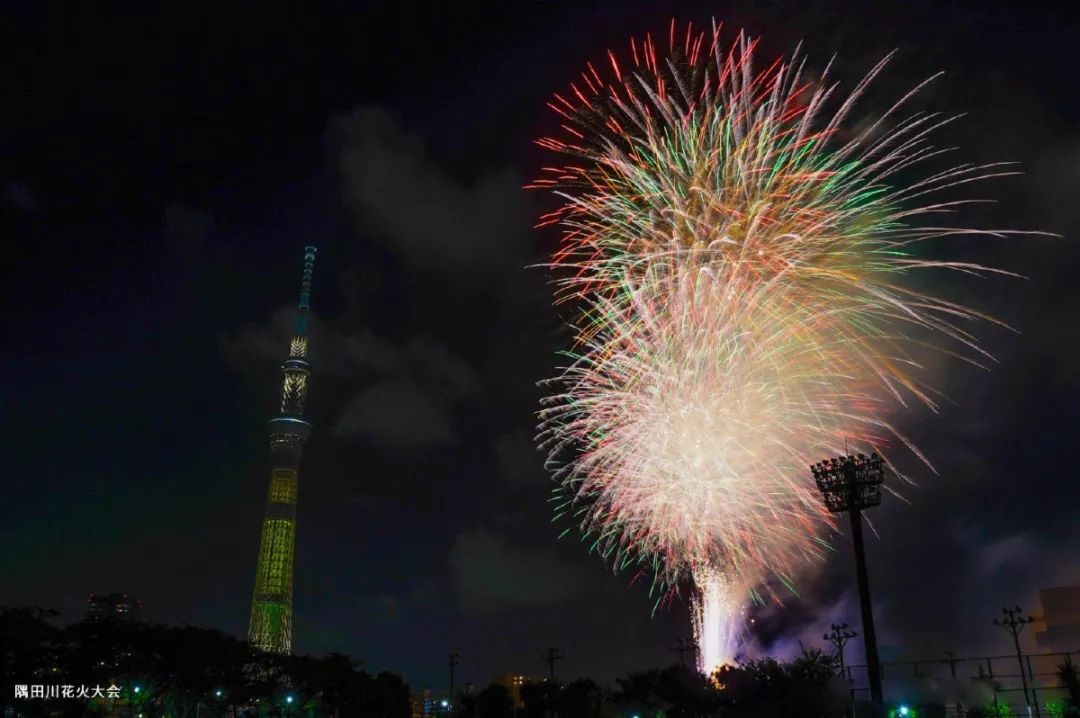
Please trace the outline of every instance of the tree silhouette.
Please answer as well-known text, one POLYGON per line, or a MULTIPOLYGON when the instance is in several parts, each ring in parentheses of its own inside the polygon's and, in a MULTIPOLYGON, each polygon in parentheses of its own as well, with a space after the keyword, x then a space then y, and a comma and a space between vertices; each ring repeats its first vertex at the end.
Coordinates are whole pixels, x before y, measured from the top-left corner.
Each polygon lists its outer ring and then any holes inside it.
MULTIPOLYGON (((16 677, 29 679, 39 677, 58 665, 56 639, 59 632, 49 621, 59 615, 55 610, 37 607, 21 608, 0 608, 0 673, 15 683, 16 677)), ((0 694, 0 715, 5 715, 6 708, 12 704, 13 689, 6 684, 0 694)), ((30 703, 18 707, 21 713, 28 708, 27 715, 40 715, 44 713, 43 701, 36 706, 30 703)))
POLYGON ((339 653, 333 653, 321 658, 311 659, 308 668, 308 689, 311 694, 318 696, 320 705, 335 717, 354 715, 359 711, 366 681, 371 678, 358 670, 359 664, 347 655, 339 653))
MULTIPOLYGON (((246 642, 212 629, 86 619, 59 630, 49 622, 56 614, 45 609, 0 609, 0 660, 5 673, 27 683, 117 685, 122 691, 119 704, 108 708, 115 714, 169 715, 175 718, 217 718, 248 716, 319 716, 323 718, 408 718, 411 714, 409 688, 400 676, 386 672, 371 676, 346 654, 333 653, 323 657, 279 655, 253 650, 246 642)), ((831 718, 845 714, 847 689, 834 674, 833 659, 820 651, 808 650, 791 662, 781 662, 768 658, 726 667, 708 679, 682 665, 630 674, 618 680, 615 692, 609 695, 589 679, 579 679, 562 687, 548 681, 521 686, 521 707, 517 712, 508 688, 494 683, 478 694, 461 695, 459 718, 625 718, 629 716, 675 718, 831 718)), ((21 716, 56 715, 73 718, 105 709, 101 702, 28 700, 17 706, 21 716)), ((1071 660, 1059 667, 1058 676, 1069 697, 1070 711, 1080 696, 1080 684, 1071 660)), ((4 692, 0 700, 11 701, 11 694, 4 692)))
POLYGON ((520 689, 520 695, 523 706, 518 714, 518 718, 544 718, 553 713, 559 698, 560 691, 558 686, 547 681, 525 683, 520 689))
POLYGON ((562 688, 557 697, 558 715, 562 718, 599 718, 603 705, 603 693, 598 685, 588 678, 573 681, 562 688))
POLYGON ((833 658, 816 649, 807 651, 789 663, 782 663, 772 658, 748 661, 736 667, 726 669, 715 675, 722 688, 717 694, 721 713, 725 718, 789 718, 793 716, 839 716, 844 714, 846 699, 842 687, 836 681, 833 658))
POLYGON ((374 718, 411 718, 411 708, 409 687, 399 675, 384 671, 372 678, 361 671, 361 698, 359 715, 374 718))
POLYGON ((655 670, 633 673, 625 678, 616 679, 619 687, 614 696, 616 706, 619 711, 631 714, 650 715, 662 711, 666 714, 673 707, 661 696, 660 687, 660 671, 655 670))
POLYGON ((478 694, 475 704, 475 718, 513 718, 514 712, 514 701, 509 691, 504 685, 497 683, 492 683, 478 694))
POLYGON ((704 676, 679 662, 660 672, 657 677, 656 692, 665 704, 671 706, 667 713, 668 718, 694 718, 715 712, 719 706, 715 686, 704 676))
POLYGON ((1080 717, 1080 677, 1075 665, 1071 660, 1071 656, 1067 655, 1064 662, 1056 667, 1056 674, 1060 684, 1065 690, 1063 710, 1063 715, 1069 718, 1080 717))
MULTIPOLYGON (((82 620, 59 630, 49 622, 57 612, 38 608, 1 608, 0 617, 0 669, 15 682, 30 684, 118 686, 121 696, 107 710, 121 714, 169 715, 175 718, 215 718, 241 714, 266 716, 295 715, 377 718, 409 718, 411 710, 409 687, 401 677, 386 671, 373 677, 358 669, 358 663, 343 654, 331 654, 321 658, 272 654, 254 650, 244 641, 216 630, 187 626, 170 626, 104 619, 82 620)), ((20 701, 18 714, 28 716, 61 714, 74 718, 106 709, 100 700, 88 702, 84 699, 59 701, 39 700, 20 701)), ((0 694, 0 716, 13 694, 7 689, 0 694)))

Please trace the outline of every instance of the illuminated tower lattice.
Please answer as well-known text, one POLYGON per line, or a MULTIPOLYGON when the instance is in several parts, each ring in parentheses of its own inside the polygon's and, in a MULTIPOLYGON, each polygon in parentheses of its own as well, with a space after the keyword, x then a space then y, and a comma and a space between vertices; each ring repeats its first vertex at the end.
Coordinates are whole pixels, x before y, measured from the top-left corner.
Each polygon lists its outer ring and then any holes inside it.
POLYGON ((262 527, 248 637, 252 645, 265 651, 286 654, 292 651, 292 608, 297 489, 300 463, 304 446, 312 427, 303 417, 303 409, 308 390, 307 331, 311 283, 316 247, 308 246, 305 250, 296 332, 290 343, 289 355, 282 365, 282 385, 279 415, 269 422, 270 446, 272 469, 265 515, 262 527))

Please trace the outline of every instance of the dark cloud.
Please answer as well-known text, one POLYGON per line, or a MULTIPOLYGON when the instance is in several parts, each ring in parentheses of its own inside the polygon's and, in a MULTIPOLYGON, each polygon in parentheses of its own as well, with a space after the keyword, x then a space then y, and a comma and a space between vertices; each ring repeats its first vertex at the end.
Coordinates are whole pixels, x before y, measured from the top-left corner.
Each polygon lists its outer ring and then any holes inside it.
POLYGON ((356 494, 348 497, 347 504, 350 510, 361 516, 368 516, 381 514, 400 507, 396 502, 386 497, 372 496, 361 494, 356 494))
POLYGON ((456 436, 446 415, 417 384, 407 379, 395 379, 380 382, 364 389, 345 404, 337 421, 331 430, 335 436, 363 438, 382 446, 398 450, 437 446, 451 442, 456 436))
POLYGON ((498 465, 499 475, 508 482, 527 486, 543 486, 549 475, 543 468, 543 458, 537 449, 530 432, 519 430, 499 437, 495 443, 495 449, 498 465))
POLYGON ((1029 560, 1035 553, 1035 547, 1030 537, 1024 531, 1006 536, 989 543, 974 547, 977 559, 976 564, 978 572, 984 576, 991 576, 1029 560))
POLYGON ((39 214, 42 210, 42 205, 26 183, 21 181, 12 181, 3 188, 2 196, 5 204, 14 209, 27 214, 39 214))
POLYGON ((531 242, 528 207, 517 172, 505 171, 485 175, 468 183, 458 180, 429 160, 420 138, 402 131, 390 114, 380 108, 364 107, 331 118, 330 139, 340 177, 344 204, 355 219, 360 232, 392 247, 414 267, 453 274, 466 270, 471 274, 461 279, 474 282, 479 276, 523 262, 523 248, 531 242))
POLYGON ((1075 199, 1080 193, 1080 134, 1072 133, 1062 137, 1054 146, 1044 148, 1030 164, 1027 175, 1030 179, 1029 191, 1040 210, 1040 214, 1045 220, 1048 230, 1062 233, 1075 241, 1080 224, 1080 219, 1074 205, 1075 199))
MULTIPOLYGON (((265 324, 249 323, 232 333, 218 337, 219 347, 224 358, 233 367, 242 370, 249 370, 254 366, 272 366, 283 361, 283 352, 287 351, 289 339, 295 334, 296 318, 295 306, 286 305, 277 308, 265 324)), ((312 333, 322 332, 321 324, 317 319, 313 319, 312 333)))
POLYGON ((375 599, 378 609, 375 613, 376 620, 389 621, 393 621, 397 619, 399 614, 398 599, 392 594, 378 594, 375 599))
POLYGON ((575 598, 583 587, 583 571, 579 566, 562 562, 558 557, 553 546, 537 549, 511 544, 501 536, 480 527, 458 534, 448 559, 448 564, 453 574, 459 602, 464 609, 471 611, 486 611, 529 607, 565 602, 575 598))
POLYGON ((165 206, 164 214, 165 226, 168 237, 177 243, 184 254, 195 254, 214 230, 215 223, 213 215, 199 208, 179 202, 171 202, 165 206))
MULTIPOLYGON (((324 385, 329 381, 337 388, 326 401, 333 419, 330 431, 335 437, 361 439, 385 449, 396 451, 443 446, 457 440, 456 417, 468 405, 478 400, 483 390, 482 383, 471 366, 438 341, 419 334, 400 345, 365 331, 346 333, 318 319, 313 319, 310 327, 312 364, 324 385)), ((283 350, 294 330, 295 308, 281 307, 264 325, 251 324, 220 339, 221 350, 229 362, 239 368, 261 367, 264 372, 280 362, 283 350)))

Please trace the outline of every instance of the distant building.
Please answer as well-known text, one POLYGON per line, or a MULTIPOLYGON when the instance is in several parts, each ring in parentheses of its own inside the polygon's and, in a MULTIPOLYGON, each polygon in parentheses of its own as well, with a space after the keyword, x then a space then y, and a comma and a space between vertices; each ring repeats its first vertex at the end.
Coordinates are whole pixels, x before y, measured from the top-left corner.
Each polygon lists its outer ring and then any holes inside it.
POLYGON ((426 695, 430 692, 425 688, 422 692, 411 692, 410 700, 411 704, 411 718, 424 718, 425 714, 425 701, 426 695))
POLYGON ((516 707, 520 709, 523 705, 521 698, 521 687, 529 683, 536 683, 543 682, 543 679, 534 678, 523 674, 509 673, 498 676, 493 681, 506 687, 510 693, 516 707))
POLYGON ((143 604, 139 601, 129 598, 127 594, 112 593, 103 595, 89 594, 87 618, 91 620, 105 620, 140 621, 143 604))
POLYGON ((428 689, 413 694, 411 698, 412 706, 412 718, 429 718, 437 716, 450 716, 452 705, 449 699, 449 694, 445 691, 432 691, 428 689))
POLYGON ((1064 651, 1073 651, 1080 647, 1080 585, 1073 585, 1040 589, 1040 602, 1042 606, 1042 613, 1033 625, 1036 644, 1041 649, 1064 651))

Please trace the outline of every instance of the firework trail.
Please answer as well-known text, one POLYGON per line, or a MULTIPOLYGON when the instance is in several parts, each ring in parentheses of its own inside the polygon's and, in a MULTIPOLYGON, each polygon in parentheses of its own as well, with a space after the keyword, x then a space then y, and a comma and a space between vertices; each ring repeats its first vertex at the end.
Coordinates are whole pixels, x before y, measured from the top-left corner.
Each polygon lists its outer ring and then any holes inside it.
POLYGON ((539 144, 572 159, 529 186, 553 189, 564 202, 539 224, 562 226, 562 244, 550 262, 557 276, 557 299, 574 307, 576 341, 540 412, 540 441, 559 484, 556 515, 572 517, 588 543, 618 570, 629 566, 652 574, 658 602, 686 579, 695 585, 693 612, 704 671, 734 657, 740 613, 748 598, 777 597, 777 584, 791 585, 798 568, 820 557, 832 519, 820 502, 807 465, 851 447, 878 450, 897 440, 922 457, 888 422, 889 409, 914 399, 934 408, 936 394, 920 380, 917 353, 927 347, 977 363, 985 354, 962 324, 981 314, 906 286, 905 276, 920 270, 987 271, 977 265, 922 259, 911 251, 914 244, 946 235, 1001 233, 936 226, 927 217, 953 211, 964 202, 928 199, 946 187, 1008 173, 1001 165, 964 165, 898 185, 898 175, 940 154, 927 137, 949 119, 922 112, 897 120, 895 116, 917 87, 856 135, 843 131, 855 102, 889 59, 883 60, 844 98, 827 79, 807 80, 799 54, 755 72, 752 60, 755 43, 742 35, 725 48, 715 25, 709 33, 677 32, 673 22, 665 58, 650 38, 631 42, 628 62, 610 52, 603 75, 593 65, 549 106, 563 117, 562 134, 539 144))

